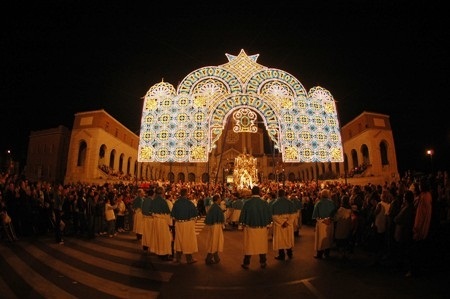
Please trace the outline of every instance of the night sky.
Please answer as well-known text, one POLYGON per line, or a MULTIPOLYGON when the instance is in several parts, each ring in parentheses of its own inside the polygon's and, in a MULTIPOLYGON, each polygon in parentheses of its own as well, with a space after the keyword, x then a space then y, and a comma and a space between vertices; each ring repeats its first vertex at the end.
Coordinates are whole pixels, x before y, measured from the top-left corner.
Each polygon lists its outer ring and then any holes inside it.
POLYGON ((430 158, 425 153, 428 148, 434 148, 433 169, 450 170, 450 129, 448 101, 449 73, 449 19, 444 8, 430 2, 425 6, 413 1, 356 1, 312 1, 310 5, 297 0, 288 5, 281 1, 272 1, 268 4, 212 1, 191 1, 190 5, 164 1, 163 5, 147 1, 145 6, 129 1, 68 1, 36 1, 36 2, 2 4, 1 73, 1 98, 0 123, 3 130, 0 142, 0 151, 11 150, 15 158, 25 165, 28 140, 30 132, 64 125, 71 129, 76 112, 104 109, 138 135, 143 102, 142 98, 150 87, 162 80, 176 86, 188 73, 205 66, 217 66, 228 62, 225 52, 237 56, 242 48, 248 55, 259 54, 258 63, 268 67, 282 69, 299 79, 307 91, 318 85, 330 91, 337 103, 341 126, 365 111, 390 115, 396 148, 400 174, 408 169, 430 171, 430 158))

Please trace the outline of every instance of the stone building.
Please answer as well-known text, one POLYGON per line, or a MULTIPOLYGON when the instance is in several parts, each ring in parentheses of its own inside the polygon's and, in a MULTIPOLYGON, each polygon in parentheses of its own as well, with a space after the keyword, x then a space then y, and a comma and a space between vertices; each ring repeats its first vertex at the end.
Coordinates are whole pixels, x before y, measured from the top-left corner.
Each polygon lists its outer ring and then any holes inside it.
POLYGON ((29 138, 26 167, 24 171, 27 178, 32 181, 45 180, 43 181, 63 183, 66 172, 68 151, 70 139, 70 130, 64 126, 57 126, 59 127, 36 131, 31 131, 29 138))
POLYGON ((344 154, 344 176, 351 178, 355 181, 385 183, 383 182, 397 181, 400 179, 398 170, 394 139, 389 117, 388 115, 369 112, 363 112, 358 116, 341 128, 341 134, 343 142, 344 154))
POLYGON ((110 181, 124 180, 128 181, 136 177, 137 169, 137 156, 138 136, 131 131, 104 110, 96 110, 94 111, 82 112, 76 113, 71 134, 70 145, 68 151, 67 170, 65 178, 66 183, 80 182, 95 183, 102 183, 110 181))

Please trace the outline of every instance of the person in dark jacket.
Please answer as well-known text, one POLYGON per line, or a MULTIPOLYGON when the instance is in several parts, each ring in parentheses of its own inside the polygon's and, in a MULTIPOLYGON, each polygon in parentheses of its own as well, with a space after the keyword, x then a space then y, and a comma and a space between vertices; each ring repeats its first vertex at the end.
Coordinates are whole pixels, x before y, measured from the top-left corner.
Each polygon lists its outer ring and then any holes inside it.
POLYGON ((245 202, 242 209, 239 222, 243 225, 244 241, 243 240, 244 249, 244 258, 241 267, 245 269, 249 269, 250 260, 252 255, 258 254, 261 268, 266 268, 266 257, 268 250, 268 227, 272 221, 272 216, 269 204, 261 198, 259 186, 252 186, 252 196, 247 200, 245 202))
POLYGON ((206 264, 214 264, 220 262, 219 252, 223 252, 224 241, 223 228, 225 221, 224 214, 220 206, 221 198, 219 194, 213 195, 213 203, 207 212, 205 220, 206 228, 208 230, 207 241, 207 255, 205 261, 206 264))
POLYGON ((174 262, 180 264, 182 254, 185 253, 186 261, 189 265, 198 261, 193 258, 193 253, 198 252, 198 248, 197 237, 195 233, 195 224, 198 217, 198 210, 192 201, 188 199, 188 191, 185 187, 180 190, 180 197, 175 201, 171 212, 171 216, 175 221, 175 239, 174 243, 175 257, 174 262))

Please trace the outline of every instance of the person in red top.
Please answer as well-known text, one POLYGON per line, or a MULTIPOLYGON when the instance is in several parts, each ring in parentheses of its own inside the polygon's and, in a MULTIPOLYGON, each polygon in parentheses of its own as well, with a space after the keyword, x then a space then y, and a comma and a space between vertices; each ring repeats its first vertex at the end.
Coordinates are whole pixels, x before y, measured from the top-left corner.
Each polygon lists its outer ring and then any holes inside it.
POLYGON ((416 212, 413 230, 413 239, 416 241, 422 241, 427 239, 430 227, 431 222, 432 206, 432 197, 429 184, 426 180, 422 180, 419 187, 420 191, 419 199, 417 203, 416 212))
POLYGON ((426 179, 422 179, 419 185, 420 193, 416 203, 416 207, 413 230, 413 245, 411 255, 411 260, 410 271, 407 272, 406 276, 409 277, 416 274, 423 263, 423 258, 427 255, 426 248, 430 228, 432 213, 432 196, 430 187, 430 183, 426 179))

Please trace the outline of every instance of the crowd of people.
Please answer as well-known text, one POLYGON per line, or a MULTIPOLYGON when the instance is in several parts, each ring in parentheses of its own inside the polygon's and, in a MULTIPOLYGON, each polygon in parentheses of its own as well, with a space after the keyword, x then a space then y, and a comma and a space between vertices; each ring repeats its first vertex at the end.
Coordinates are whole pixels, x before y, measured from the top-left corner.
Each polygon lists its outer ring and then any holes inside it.
POLYGON ((198 249, 195 232, 195 221, 204 215, 208 238, 205 262, 210 265, 220 262, 219 253, 223 251, 223 230, 236 228, 243 231, 244 254, 242 268, 249 269, 251 255, 259 255, 260 267, 265 268, 269 237, 272 241, 272 249, 278 253, 276 260, 293 259, 294 249, 294 237, 300 235, 301 225, 315 225, 315 259, 328 259, 333 248, 342 259, 349 258, 357 246, 372 254, 380 262, 390 258, 403 265, 409 277, 421 266, 416 263, 441 222, 450 220, 450 183, 446 172, 438 172, 435 176, 421 177, 406 176, 397 182, 387 182, 383 185, 368 184, 363 186, 331 181, 325 182, 264 182, 250 189, 237 189, 229 184, 215 184, 188 182, 173 183, 162 180, 147 182, 145 190, 136 184, 110 183, 95 185, 81 183, 64 185, 45 182, 30 182, 25 177, 4 175, 0 178, 0 204, 2 219, 2 239, 13 242, 19 238, 53 232, 57 243, 64 244, 64 237, 77 236, 91 238, 102 236, 113 237, 122 232, 130 231, 135 233, 143 248, 156 254, 162 259, 179 263, 183 253, 189 265, 197 261, 193 255, 198 249))

